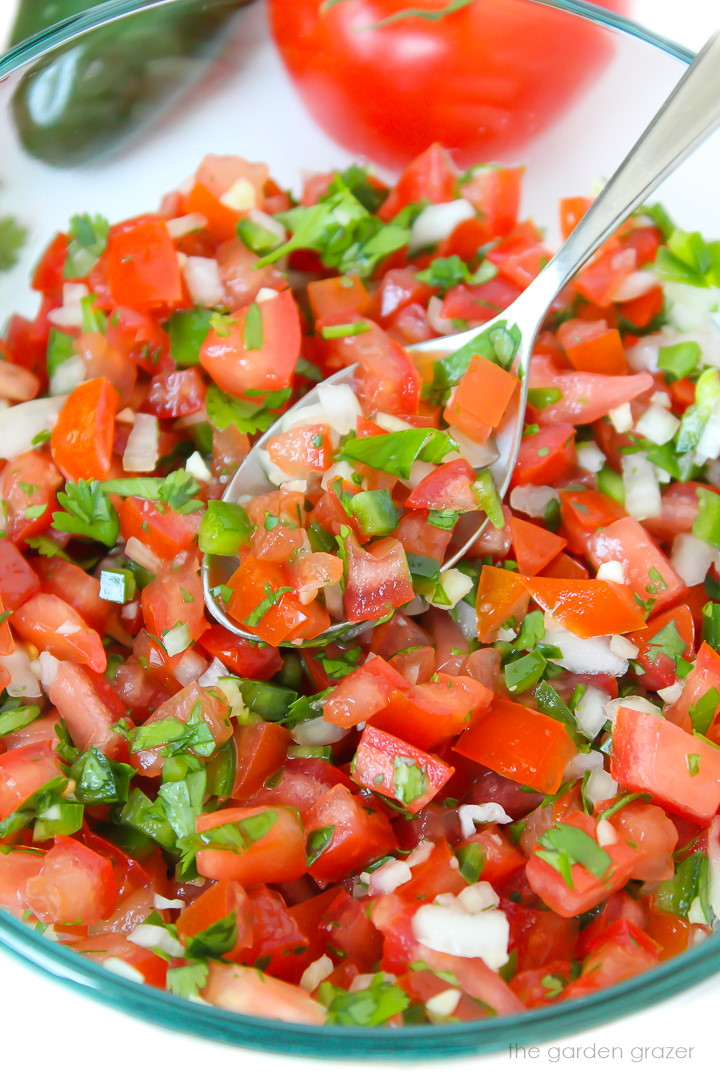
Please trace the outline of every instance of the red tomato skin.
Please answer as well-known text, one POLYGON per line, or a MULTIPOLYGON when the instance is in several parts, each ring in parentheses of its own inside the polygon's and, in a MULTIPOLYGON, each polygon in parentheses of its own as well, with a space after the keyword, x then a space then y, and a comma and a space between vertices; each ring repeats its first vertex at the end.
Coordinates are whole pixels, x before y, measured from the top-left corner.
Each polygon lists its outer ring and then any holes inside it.
MULTIPOLYGON (((33 570, 37 572, 42 583, 43 592, 50 593, 64 601, 78 613, 88 625, 98 632, 103 632, 116 608, 110 601, 100 599, 100 585, 98 579, 85 572, 82 568, 58 556, 48 558, 38 558, 33 561, 33 570)), ((2 590, 0 582, 0 594, 2 590)))
POLYGON ((346 541, 347 561, 347 580, 343 599, 346 619, 351 622, 360 622, 379 618, 414 598, 414 591, 405 553, 398 542, 389 537, 374 542, 365 548, 361 548, 351 535, 346 541))
POLYGON ((476 723, 489 706, 493 697, 492 691, 475 680, 461 675, 452 676, 436 673, 432 681, 403 690, 393 691, 385 708, 374 716, 373 725, 426 750, 433 750, 447 739, 455 736, 476 723))
POLYGON ((100 635, 94 630, 90 629, 75 609, 59 597, 49 594, 36 593, 11 615, 12 625, 20 636, 41 650, 46 648, 58 659, 87 665, 95 672, 101 673, 106 669, 107 659, 100 635), (75 629, 70 633, 62 633, 58 630, 68 623, 75 629))
POLYGON ((351 774, 356 783, 375 791, 392 799, 396 799, 394 781, 397 758, 412 759, 425 775, 425 790, 407 805, 408 811, 415 813, 430 802, 449 780, 454 771, 436 756, 429 754, 402 740, 370 725, 365 726, 352 763, 351 774))
POLYGON ((232 797, 240 802, 250 798, 270 776, 277 772, 285 761, 287 751, 291 742, 290 732, 275 723, 260 722, 249 726, 236 728, 233 736, 235 745, 237 765, 232 797))
POLYGON ((6 463, 0 475, 0 498, 4 501, 6 522, 4 528, 7 540, 17 544, 26 539, 44 532, 51 524, 53 512, 58 509, 56 493, 62 482, 62 477, 49 453, 35 450, 22 454, 6 463), (26 517, 26 511, 31 507, 45 507, 38 517, 26 517))
POLYGON ((626 582, 640 597, 644 602, 652 602, 651 613, 654 617, 667 608, 674 606, 687 592, 687 587, 642 524, 629 517, 625 517, 604 527, 601 532, 587 539, 589 559, 596 570, 606 561, 615 560, 622 562, 626 582))
POLYGON ((23 604, 31 595, 38 590, 40 583, 38 576, 32 566, 20 553, 15 545, 8 540, 0 539, 0 596, 9 609, 14 610, 23 604))
POLYGON ((212 328, 200 350, 200 363, 221 388, 231 395, 242 395, 249 390, 269 392, 290 385, 293 372, 301 349, 301 333, 299 312, 291 291, 286 289, 259 305, 262 318, 262 344, 260 348, 248 349, 244 340, 248 307, 242 308, 232 314, 228 330, 220 334, 212 328))
POLYGON ((335 688, 323 702, 323 717, 328 722, 344 728, 351 728, 370 719, 382 710, 388 703, 392 694, 396 691, 403 692, 410 687, 406 680, 380 656, 375 656, 340 681, 335 688))
MULTIPOLYGON (((270 4, 271 26, 282 55, 304 101, 324 129, 352 151, 397 169, 423 151, 425 192, 439 202, 453 197, 438 185, 426 148, 436 139, 458 150, 458 160, 466 167, 478 161, 513 160, 523 145, 560 115, 585 84, 603 68, 609 54, 605 37, 589 26, 545 10, 518 12, 504 4, 488 14, 472 4, 432 22, 408 17, 383 27, 382 20, 403 10, 401 0, 377 0, 369 5, 341 4, 324 11, 309 0, 294 5, 291 12, 278 0, 270 4), (424 58, 420 70, 417 63, 418 49, 424 58), (404 119, 400 126, 392 120, 400 115, 404 119)), ((625 11, 624 3, 607 3, 603 6, 625 11)), ((419 198, 417 185, 404 200, 419 198)), ((403 201, 391 205, 394 214, 403 201)))
POLYGON ((105 377, 101 377, 81 384, 69 395, 61 410, 51 436, 50 445, 55 463, 67 480, 74 482, 81 480, 106 480, 109 474, 112 454, 115 420, 119 399, 117 392, 105 377))
POLYGON ((147 401, 148 410, 160 418, 175 418, 196 413, 202 409, 205 401, 205 385, 197 368, 190 368, 185 370, 156 375, 151 381, 147 401))
POLYGON ((42 866, 45 856, 45 852, 16 849, 0 853, 0 904, 5 908, 18 915, 28 907, 26 887, 29 880, 38 874, 42 866))
POLYGON ((53 846, 46 856, 38 875, 27 882, 27 895, 29 907, 41 922, 52 924, 75 923, 90 925, 110 915, 117 897, 117 885, 112 863, 71 837, 59 836, 54 839, 53 846))
POLYGON ((126 744, 122 736, 111 730, 125 711, 124 704, 104 678, 83 666, 66 661, 60 661, 51 684, 45 689, 50 700, 64 719, 75 746, 83 752, 96 745, 107 757, 117 759, 124 753, 126 744))
POLYGON ((202 517, 202 513, 179 514, 167 507, 163 507, 164 513, 155 502, 132 496, 123 500, 119 512, 121 531, 125 540, 136 538, 160 558, 166 560, 172 559, 181 551, 186 551, 191 547, 200 527, 202 517))
POLYGON ((107 278, 112 300, 115 305, 133 308, 142 312, 179 306, 183 299, 183 287, 178 258, 165 221, 153 214, 127 221, 111 228, 107 248, 107 278))
POLYGON ((193 937, 221 919, 231 914, 235 916, 237 932, 237 943, 223 958, 230 962, 240 959, 243 952, 252 945, 253 935, 253 913, 250 898, 242 886, 234 882, 218 882, 204 892, 181 912, 175 925, 180 942, 184 945, 193 937))
POLYGON ((576 465, 575 430, 571 424, 552 424, 543 428, 538 432, 525 437, 522 441, 517 463, 513 475, 513 485, 554 485, 568 479, 576 465))
POLYGON ((242 852, 205 849, 198 852, 197 861, 199 873, 211 879, 237 881, 248 889, 269 883, 294 881, 306 872, 305 837, 298 812, 292 807, 253 807, 248 809, 233 808, 200 815, 196 822, 196 831, 200 833, 220 825, 236 822, 266 811, 275 815, 275 819, 266 834, 242 852))
POLYGON ((41 786, 51 780, 63 775, 53 752, 49 740, 18 747, 0 755, 0 820, 4 819, 12 813, 41 786))
POLYGON ((664 612, 656 618, 650 620, 646 629, 629 635, 629 640, 641 650, 636 659, 642 670, 638 675, 638 681, 642 686, 651 691, 672 685, 677 679, 677 668, 674 660, 651 643, 654 637, 666 626, 673 624, 678 634, 686 643, 686 647, 682 654, 683 659, 690 661, 694 659, 695 626, 692 612, 686 603, 664 612))
POLYGON ((463 458, 439 466, 416 486, 404 504, 411 509, 472 511, 478 509, 478 503, 471 486, 475 481, 475 471, 463 458))
POLYGON ((648 792, 661 804, 689 820, 704 825, 709 823, 720 805, 720 750, 689 734, 671 722, 656 715, 639 713, 627 708, 621 708, 613 728, 613 744, 611 756, 611 773, 627 790, 648 792), (697 771, 690 772, 692 760, 697 763, 697 771))
POLYGON ((251 644, 233 634, 222 626, 214 625, 204 632, 199 640, 200 646, 212 656, 222 661, 229 670, 244 678, 262 681, 270 680, 282 667, 282 657, 278 649, 272 646, 251 644))
POLYGON ((358 796, 352 795, 344 784, 338 784, 323 795, 315 804, 309 814, 306 825, 308 836, 316 829, 331 827, 334 831, 330 845, 309 867, 309 873, 319 883, 337 881, 359 871, 376 859, 392 852, 396 846, 395 836, 387 817, 380 811, 371 811, 358 796))

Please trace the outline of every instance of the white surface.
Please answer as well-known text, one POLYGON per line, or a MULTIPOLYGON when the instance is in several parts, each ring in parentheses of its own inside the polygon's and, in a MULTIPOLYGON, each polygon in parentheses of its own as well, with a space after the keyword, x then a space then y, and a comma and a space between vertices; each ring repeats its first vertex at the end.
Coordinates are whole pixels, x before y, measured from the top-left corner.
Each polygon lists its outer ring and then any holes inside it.
MULTIPOLYGON (((338 1075, 352 1078, 367 1074, 368 1066, 296 1060, 241 1051, 166 1032, 94 1004, 36 974, 6 956, 0 954, 3 1076, 25 1075, 35 1080, 46 1074, 55 1080, 88 1075, 106 1080, 169 1075, 237 1078, 252 1074, 256 1068, 268 1077, 291 1071, 293 1080, 337 1080, 338 1075)), ((583 1075, 583 1080, 603 1076, 676 1076, 684 1070, 702 1078, 716 1072, 717 1056, 714 1043, 720 999, 720 975, 678 999, 575 1038, 537 1048, 516 1058, 506 1055, 413 1066, 413 1076, 434 1078, 441 1068, 445 1080, 473 1080, 482 1073, 500 1070, 503 1078, 583 1075), (661 1054, 674 1047, 693 1047, 690 1058, 661 1060, 661 1054)), ((695 49, 720 22, 716 0, 634 0, 635 18, 695 49)), ((372 1066, 373 1075, 383 1079, 397 1074, 396 1065, 372 1066)), ((0 0, 0 41, 7 16, 7 0, 0 0)))

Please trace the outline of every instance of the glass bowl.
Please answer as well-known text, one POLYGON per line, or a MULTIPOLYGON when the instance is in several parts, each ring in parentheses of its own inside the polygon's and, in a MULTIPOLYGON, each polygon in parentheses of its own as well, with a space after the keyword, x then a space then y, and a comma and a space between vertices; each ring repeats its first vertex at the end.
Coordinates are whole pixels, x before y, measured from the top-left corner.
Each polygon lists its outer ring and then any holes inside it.
MULTIPOLYGON (((35 80, 36 105, 52 110, 63 90, 63 78, 73 65, 74 47, 100 26, 122 45, 135 30, 138 6, 152 20, 171 2, 212 17, 228 0, 112 0, 29 39, 0 58, 0 216, 15 215, 28 230, 28 240, 14 269, 0 275, 0 327, 11 313, 33 314, 35 300, 28 286, 32 266, 51 237, 75 212, 99 212, 115 220, 148 210, 192 171, 205 153, 238 153, 251 160, 268 161, 278 182, 297 188, 303 167, 318 171, 347 166, 356 157, 332 141, 308 116, 270 40, 263 3, 254 3, 232 16, 219 35, 196 43, 194 55, 181 72, 156 60, 155 77, 141 84, 147 95, 170 77, 178 82, 171 101, 148 115, 121 144, 99 157, 70 168, 56 168, 28 154, 18 140, 13 121, 13 99, 29 70, 44 70, 62 54, 64 61, 49 68, 56 74, 35 80)), ((118 1009, 175 1030, 254 1049, 329 1058, 409 1060, 506 1050, 510 1044, 534 1044, 572 1034, 660 1002, 720 971, 720 937, 715 936, 644 975, 582 999, 519 1015, 466 1023, 398 1029, 314 1028, 257 1019, 199 1005, 123 979, 60 945, 44 939, 37 931, 0 911, 0 944, 48 975, 118 1009)), ((578 0, 539 0, 555 10, 559 34, 578 17, 594 22, 608 44, 609 63, 556 122, 518 154, 527 166, 524 209, 556 237, 557 198, 588 193, 599 178, 610 174, 684 70, 692 54, 617 15, 578 0)), ((682 226, 720 236, 720 207, 714 187, 720 158, 720 137, 710 141, 660 189, 658 196, 682 226)), ((537 0, 504 0, 522 7, 537 0)))

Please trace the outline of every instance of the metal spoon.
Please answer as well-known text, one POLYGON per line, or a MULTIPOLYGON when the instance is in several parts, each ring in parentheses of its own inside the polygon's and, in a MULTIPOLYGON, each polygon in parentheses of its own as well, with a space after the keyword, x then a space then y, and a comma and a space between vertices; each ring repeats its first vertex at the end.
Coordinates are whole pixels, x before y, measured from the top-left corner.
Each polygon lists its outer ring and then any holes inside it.
MULTIPOLYGON (((410 346, 409 355, 440 360, 496 328, 517 327, 522 334, 515 365, 521 381, 517 410, 506 418, 497 436, 498 457, 491 467, 500 496, 505 497, 518 455, 526 408, 533 342, 554 299, 602 243, 641 205, 646 198, 720 123, 720 33, 709 40, 623 162, 560 249, 518 298, 503 313, 480 328, 410 346)), ((288 412, 255 445, 224 492, 223 501, 237 502, 240 496, 254 496, 273 490, 257 452, 282 431, 288 412)), ((227 581, 238 564, 238 559, 205 556, 202 571, 205 601, 214 618, 237 635, 252 641, 261 641, 232 621, 212 589, 227 581)), ((375 624, 370 622, 354 623, 344 622, 333 625, 325 635, 301 646, 320 645, 343 638, 350 639, 375 624)), ((443 571, 461 559, 488 523, 485 516, 476 529, 446 560, 443 571)), ((352 384, 354 367, 350 367, 327 379, 325 385, 352 384)), ((288 411, 318 404, 317 387, 288 411)))

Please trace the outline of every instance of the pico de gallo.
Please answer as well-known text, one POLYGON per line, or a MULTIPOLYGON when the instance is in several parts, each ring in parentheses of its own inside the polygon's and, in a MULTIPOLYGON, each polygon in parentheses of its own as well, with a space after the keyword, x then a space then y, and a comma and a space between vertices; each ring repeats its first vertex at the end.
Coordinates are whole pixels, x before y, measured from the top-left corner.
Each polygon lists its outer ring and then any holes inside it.
MULTIPOLYGON (((603 247, 557 300, 535 345, 523 442, 505 505, 492 484, 493 437, 517 394, 516 331, 508 325, 483 336, 483 325, 519 295, 551 255, 538 228, 519 214, 522 169, 485 165, 461 174, 446 151, 434 145, 389 188, 363 167, 308 177, 298 199, 279 188, 265 165, 212 155, 158 210, 117 224, 81 213, 50 243, 31 280, 41 300, 36 318, 10 317, 0 349, 0 905, 44 935, 125 978, 242 1014, 317 1025, 399 1026, 483 1019, 571 1001, 651 969, 707 938, 720 905, 720 334, 712 318, 720 296, 720 246, 677 227, 659 205, 641 209, 603 247), (279 428, 266 449, 267 495, 225 504, 222 492, 254 442, 319 380, 357 363, 353 385, 325 389, 312 409, 279 428), (199 572, 202 555, 239 557, 221 601, 259 640, 237 638, 206 613, 199 572), (476 343, 438 363, 415 366, 406 347, 455 330, 478 327, 476 343), (455 568, 441 569, 463 520, 484 510, 491 522, 455 568), (375 622, 351 640, 313 646, 331 619, 375 622)), ((589 204, 577 196, 559 204, 566 236, 589 204)))

